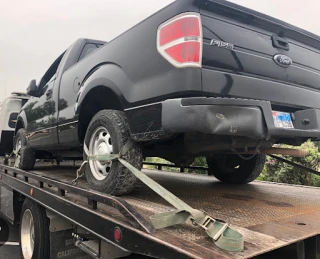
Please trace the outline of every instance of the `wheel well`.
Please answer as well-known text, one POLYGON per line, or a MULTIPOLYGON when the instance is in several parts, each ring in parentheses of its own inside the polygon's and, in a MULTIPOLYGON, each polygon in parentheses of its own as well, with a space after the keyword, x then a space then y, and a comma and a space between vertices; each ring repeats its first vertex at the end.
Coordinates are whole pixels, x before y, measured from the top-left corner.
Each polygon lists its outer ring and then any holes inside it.
POLYGON ((104 86, 98 86, 89 91, 82 103, 79 115, 79 126, 78 130, 79 142, 83 143, 88 126, 90 122, 94 115, 100 111, 105 109, 118 110, 122 111, 124 110, 118 97, 113 91, 108 88, 104 86))
POLYGON ((23 124, 22 120, 18 120, 15 128, 15 136, 16 134, 17 133, 19 129, 24 128, 24 124, 23 124))

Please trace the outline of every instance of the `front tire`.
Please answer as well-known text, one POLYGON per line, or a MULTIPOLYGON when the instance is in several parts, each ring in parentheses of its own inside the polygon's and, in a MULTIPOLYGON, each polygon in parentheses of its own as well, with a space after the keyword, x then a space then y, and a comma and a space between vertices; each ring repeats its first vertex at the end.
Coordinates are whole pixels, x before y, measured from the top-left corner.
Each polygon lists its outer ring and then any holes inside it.
POLYGON ((35 151, 28 145, 26 137, 26 130, 22 128, 23 129, 19 129, 15 137, 15 153, 16 151, 15 160, 15 167, 25 170, 32 170, 34 167, 36 160, 35 151))
POLYGON ((50 243, 49 238, 50 238, 49 231, 49 220, 47 216, 44 208, 33 201, 27 198, 24 202, 22 208, 21 214, 20 229, 20 238, 21 252, 22 258, 27 259, 38 259, 49 258, 50 247, 50 243))
MULTIPOLYGON (((102 110, 94 116, 88 127, 85 138, 85 143, 89 150, 89 155, 118 154, 123 146, 130 140, 130 135, 129 128, 125 114, 121 111, 109 110, 102 110)), ((115 160, 109 163, 103 163, 91 160, 86 167, 85 173, 88 182, 94 190, 114 195, 123 195, 132 191, 135 185, 137 178, 126 168, 122 165, 119 161, 115 160)), ((142 167, 142 151, 140 147, 137 143, 134 143, 132 147, 122 158, 137 168, 139 171, 142 167)), ((84 153, 84 160, 87 160, 87 154, 84 153)))
POLYGON ((208 174, 214 176, 222 182, 236 184, 245 184, 255 180, 261 173, 264 167, 266 159, 266 155, 259 154, 248 160, 244 160, 237 155, 221 155, 213 157, 207 157, 208 170, 208 174))

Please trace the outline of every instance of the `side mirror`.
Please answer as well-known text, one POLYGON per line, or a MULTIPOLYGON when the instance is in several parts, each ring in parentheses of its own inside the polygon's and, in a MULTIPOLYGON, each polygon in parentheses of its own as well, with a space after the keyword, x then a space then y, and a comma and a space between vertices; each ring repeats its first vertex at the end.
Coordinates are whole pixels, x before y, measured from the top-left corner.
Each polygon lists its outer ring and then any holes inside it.
POLYGON ((37 94, 37 89, 36 80, 31 80, 27 89, 27 95, 35 97, 37 94))

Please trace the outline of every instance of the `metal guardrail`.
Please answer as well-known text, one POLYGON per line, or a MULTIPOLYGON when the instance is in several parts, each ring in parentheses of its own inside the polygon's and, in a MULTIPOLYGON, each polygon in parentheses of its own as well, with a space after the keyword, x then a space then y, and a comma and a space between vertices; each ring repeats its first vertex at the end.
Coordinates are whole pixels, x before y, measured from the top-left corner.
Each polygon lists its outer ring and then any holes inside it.
POLYGON ((185 172, 185 169, 200 170, 207 171, 208 169, 207 167, 201 166, 196 166, 182 167, 171 164, 157 163, 147 162, 143 162, 144 165, 150 165, 155 166, 158 168, 156 169, 161 171, 163 167, 167 167, 178 168, 180 169, 180 172, 185 172))

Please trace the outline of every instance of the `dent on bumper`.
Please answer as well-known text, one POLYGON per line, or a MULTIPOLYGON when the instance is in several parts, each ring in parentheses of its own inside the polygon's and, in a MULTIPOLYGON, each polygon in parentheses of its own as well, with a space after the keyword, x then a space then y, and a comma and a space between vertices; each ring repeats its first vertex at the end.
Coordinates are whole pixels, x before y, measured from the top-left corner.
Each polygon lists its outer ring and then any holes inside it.
POLYGON ((178 133, 182 133, 195 132, 222 135, 239 136, 243 136, 258 139, 270 139, 271 136, 286 137, 297 137, 316 138, 320 137, 320 110, 314 109, 302 110, 292 114, 294 129, 290 129, 276 128, 273 121, 271 104, 267 101, 221 98, 186 98, 182 99, 173 99, 164 101, 162 105, 162 127, 164 131, 178 133), (306 120, 311 121, 307 125, 302 122, 306 120))

